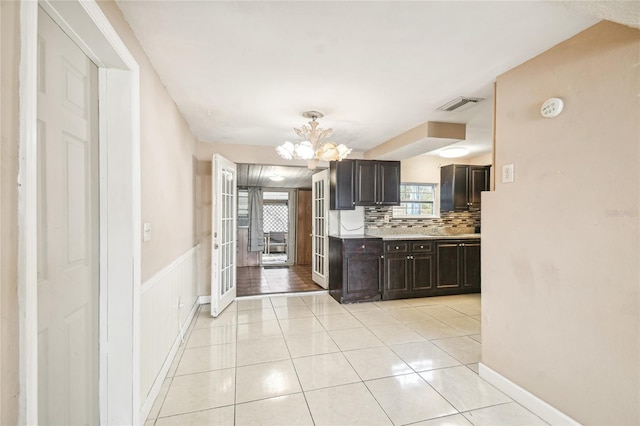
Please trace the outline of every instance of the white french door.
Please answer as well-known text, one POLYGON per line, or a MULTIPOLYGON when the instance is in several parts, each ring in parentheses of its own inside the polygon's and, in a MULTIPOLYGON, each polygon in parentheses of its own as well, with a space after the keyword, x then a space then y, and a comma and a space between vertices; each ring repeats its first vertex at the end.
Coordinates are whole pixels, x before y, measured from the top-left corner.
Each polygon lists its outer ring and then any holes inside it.
POLYGON ((236 164, 215 153, 212 162, 212 226, 211 251, 212 255, 211 270, 212 275, 211 286, 211 315, 216 318, 236 297, 236 258, 237 176, 236 164))
POLYGON ((312 278, 314 282, 326 289, 328 286, 328 223, 329 198, 329 169, 312 175, 312 258, 312 278))
POLYGON ((38 143, 37 156, 38 172, 37 259, 38 293, 38 423, 45 425, 93 425, 99 422, 98 403, 99 345, 99 244, 98 111, 98 68, 45 12, 39 7, 38 24, 38 115, 37 129, 38 143))

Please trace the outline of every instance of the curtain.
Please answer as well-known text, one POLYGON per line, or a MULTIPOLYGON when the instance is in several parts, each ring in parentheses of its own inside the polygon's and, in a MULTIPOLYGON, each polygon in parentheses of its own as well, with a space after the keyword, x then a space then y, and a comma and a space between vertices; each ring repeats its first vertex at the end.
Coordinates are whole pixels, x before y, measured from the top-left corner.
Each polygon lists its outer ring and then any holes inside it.
POLYGON ((249 245, 248 250, 251 252, 263 251, 264 245, 263 216, 263 205, 262 188, 252 187, 248 189, 249 228, 249 245))

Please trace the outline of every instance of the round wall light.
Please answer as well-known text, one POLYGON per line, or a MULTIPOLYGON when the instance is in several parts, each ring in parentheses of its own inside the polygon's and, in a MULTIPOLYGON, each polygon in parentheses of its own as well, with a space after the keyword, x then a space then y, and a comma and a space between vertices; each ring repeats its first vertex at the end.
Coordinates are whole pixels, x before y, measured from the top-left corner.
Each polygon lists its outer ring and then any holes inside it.
POLYGON ((441 157, 448 158, 455 158, 464 156, 468 154, 469 154, 469 150, 467 148, 461 147, 452 147, 454 148, 449 148, 441 151, 439 154, 441 157))

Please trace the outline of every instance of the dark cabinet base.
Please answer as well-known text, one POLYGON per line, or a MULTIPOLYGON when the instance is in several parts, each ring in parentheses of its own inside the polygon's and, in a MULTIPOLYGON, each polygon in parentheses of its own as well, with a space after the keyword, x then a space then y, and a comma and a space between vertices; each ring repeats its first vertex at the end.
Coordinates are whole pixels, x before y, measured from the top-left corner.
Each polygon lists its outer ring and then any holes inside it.
POLYGON ((480 240, 476 239, 464 240, 399 241, 388 241, 384 243, 383 300, 451 295, 480 292, 480 240))
POLYGON ((343 239, 335 237, 329 237, 329 294, 340 303, 351 303, 377 301, 381 300, 382 254, 382 241, 378 239, 343 239))

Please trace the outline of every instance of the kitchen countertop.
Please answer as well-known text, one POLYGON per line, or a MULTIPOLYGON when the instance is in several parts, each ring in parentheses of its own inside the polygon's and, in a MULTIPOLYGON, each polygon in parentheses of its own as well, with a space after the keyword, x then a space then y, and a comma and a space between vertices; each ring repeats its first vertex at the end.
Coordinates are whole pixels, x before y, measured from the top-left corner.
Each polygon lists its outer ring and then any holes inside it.
POLYGON ((353 239, 380 239, 385 241, 402 240, 432 240, 455 239, 481 239, 481 233, 472 233, 470 234, 448 235, 436 235, 414 234, 405 234, 387 235, 381 236, 361 234, 345 235, 328 235, 331 237, 344 240, 353 239))
POLYGON ((382 239, 382 237, 378 236, 361 234, 341 235, 339 235, 329 234, 329 237, 345 240, 352 239, 382 239))
POLYGON ((430 240, 453 239, 481 239, 481 233, 472 233, 470 234, 448 235, 435 235, 413 234, 403 234, 391 235, 379 236, 384 240, 430 240))

